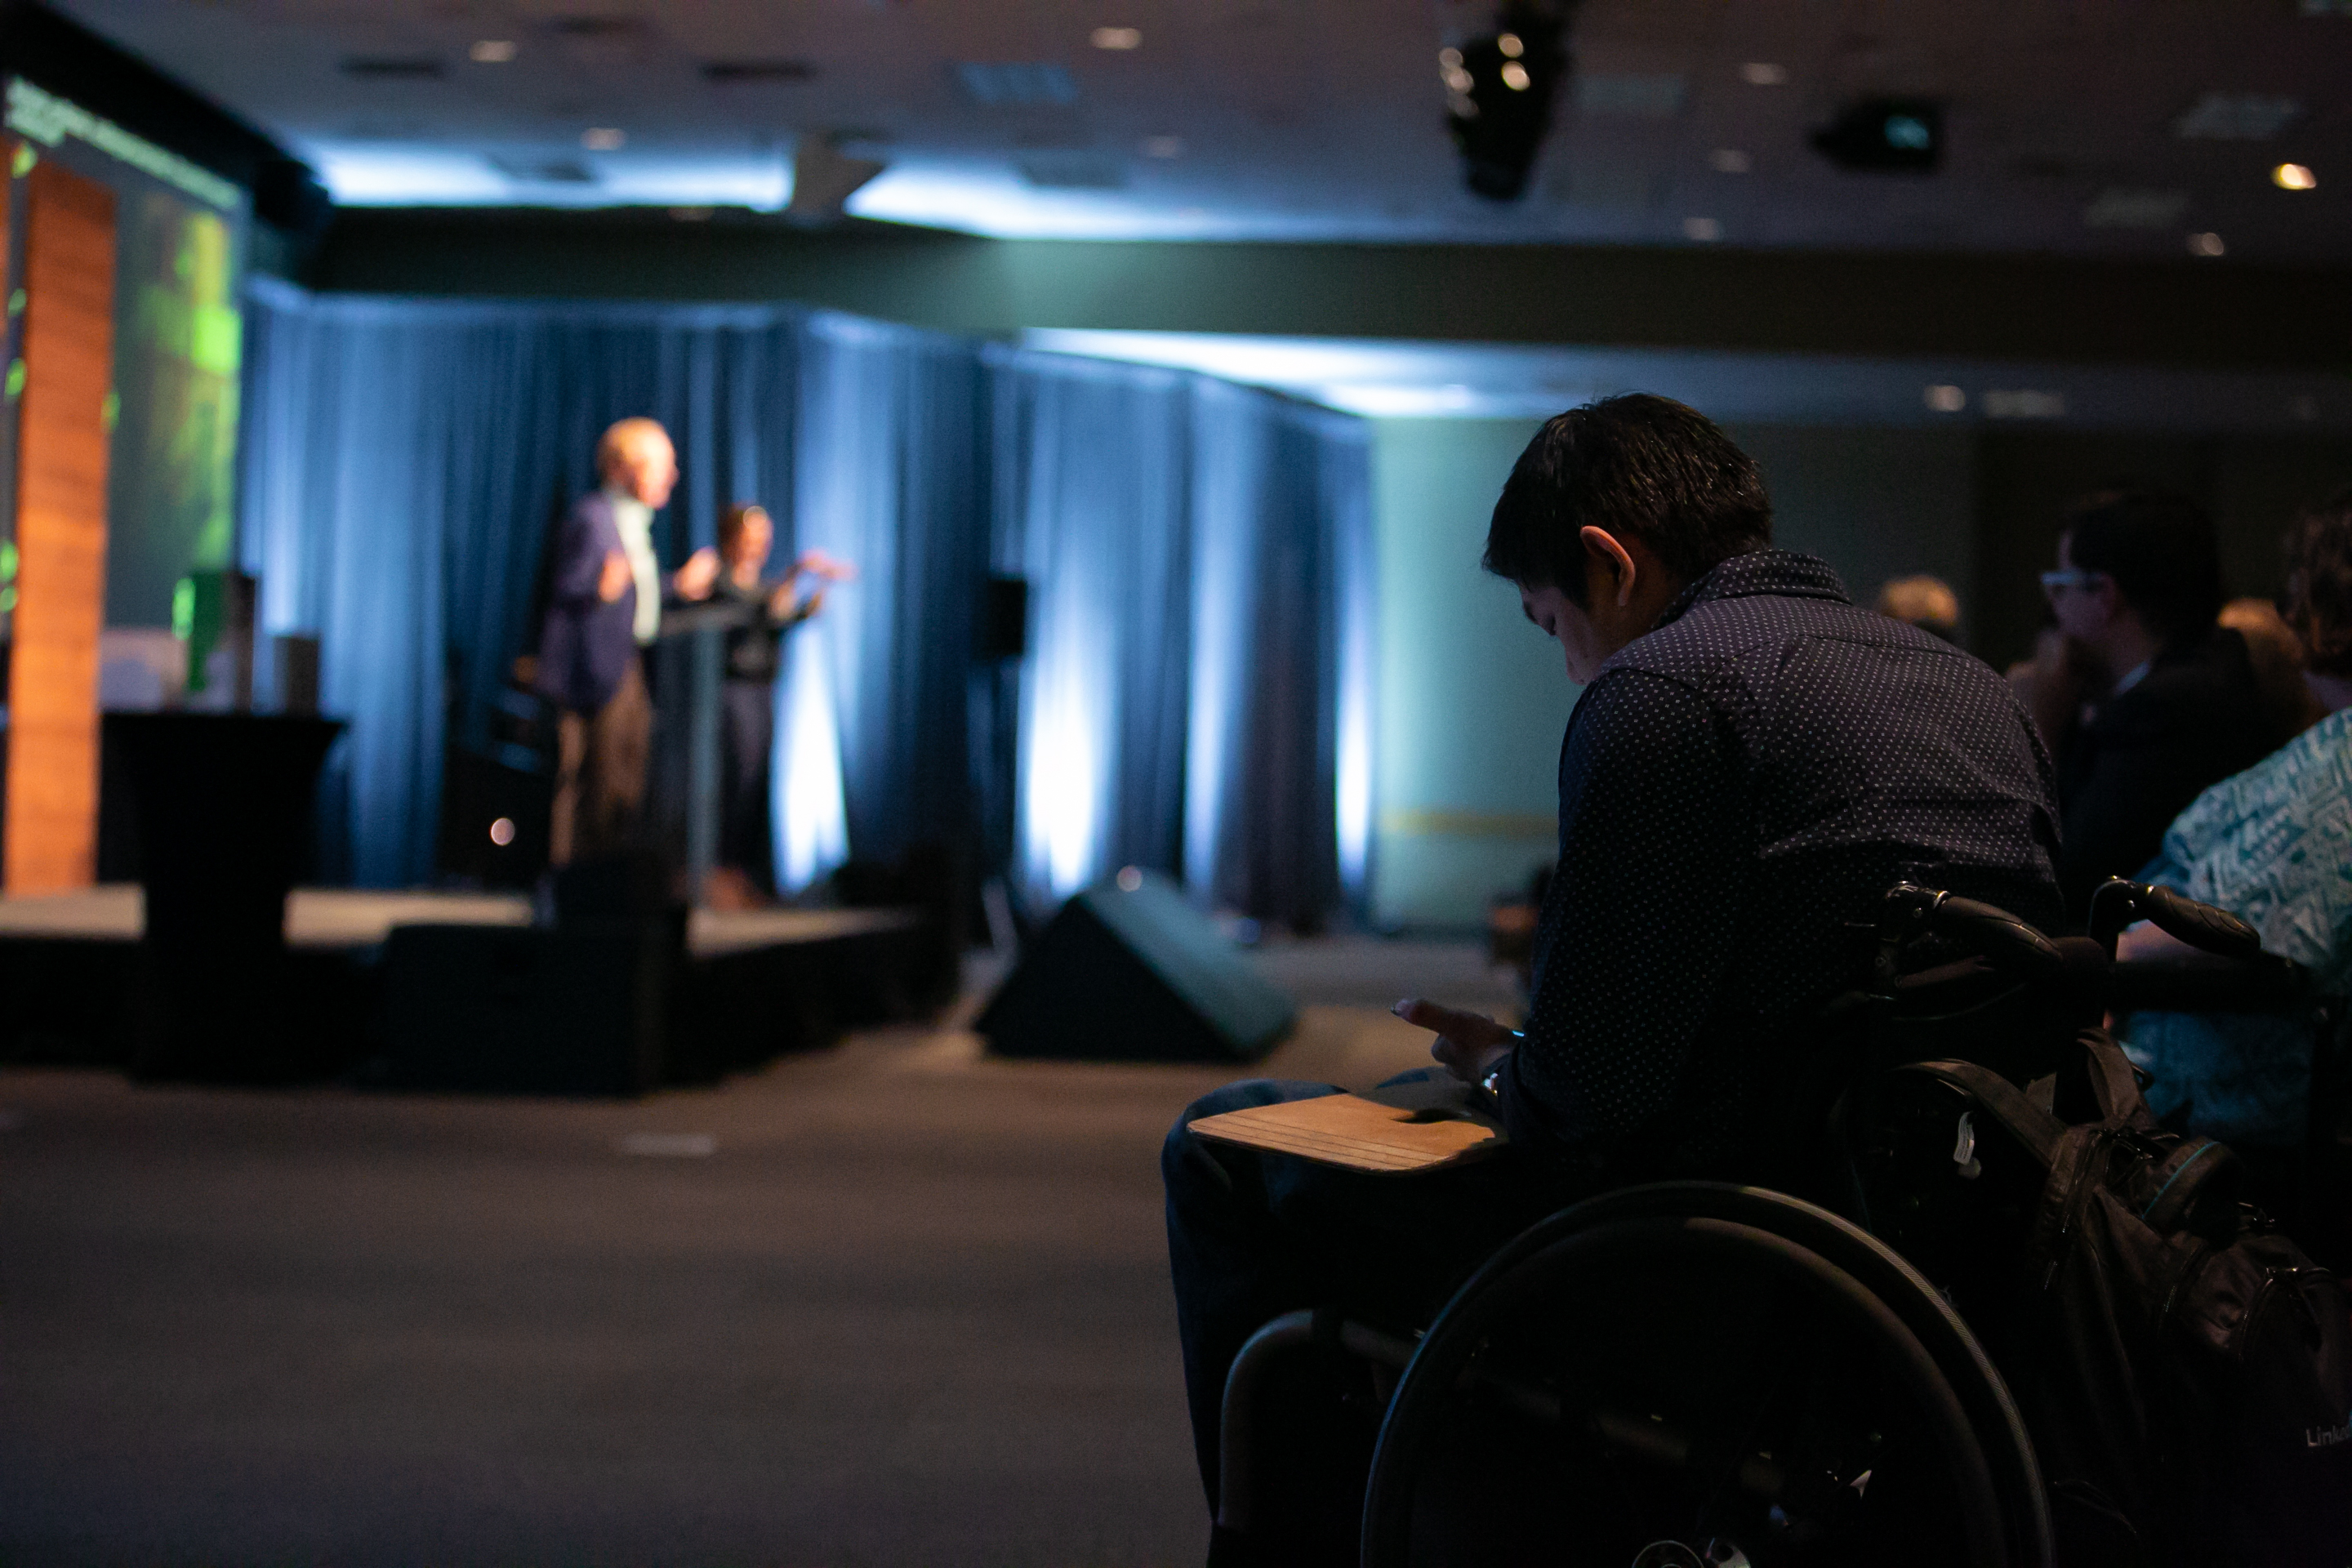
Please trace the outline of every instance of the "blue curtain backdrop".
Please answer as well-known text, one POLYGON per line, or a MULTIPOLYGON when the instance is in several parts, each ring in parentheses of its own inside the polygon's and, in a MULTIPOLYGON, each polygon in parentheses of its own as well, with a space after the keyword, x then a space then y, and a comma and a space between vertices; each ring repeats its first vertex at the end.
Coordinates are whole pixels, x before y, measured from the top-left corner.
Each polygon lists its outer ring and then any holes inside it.
POLYGON ((730 500, 785 494, 790 487, 800 315, 772 309, 449 303, 308 294, 263 280, 252 290, 240 489, 240 562, 261 579, 260 630, 320 636, 321 707, 351 724, 321 782, 321 872, 332 879, 395 887, 431 879, 446 726, 462 741, 487 743, 492 710, 512 658, 525 647, 548 525, 557 510, 591 485, 596 436, 614 419, 640 412, 662 420, 677 442, 683 479, 656 527, 656 546, 671 563, 714 537, 717 510, 730 500))
POLYGON ((543 541, 553 512, 591 483, 595 436, 614 417, 650 413, 677 439, 683 479, 656 537, 669 563, 712 537, 721 505, 759 499, 776 515, 779 558, 814 545, 857 562, 862 576, 792 640, 781 681, 774 801, 780 875, 804 886, 850 854, 886 861, 924 844, 977 847, 989 757, 1018 710, 1011 871, 1036 900, 1060 897, 1129 862, 1184 874, 1202 900, 1307 923, 1361 889, 1370 811, 1369 459, 1361 421, 1186 373, 1024 353, 840 316, 783 308, 435 302, 310 294, 263 282, 249 312, 239 552, 262 582, 261 630, 320 636, 323 706, 352 725, 321 787, 322 869, 336 879, 394 886, 431 880, 444 743, 484 744, 508 664, 528 639, 543 541), (992 569, 1030 581, 1030 644, 1015 675, 991 674, 973 660, 980 584, 992 569))

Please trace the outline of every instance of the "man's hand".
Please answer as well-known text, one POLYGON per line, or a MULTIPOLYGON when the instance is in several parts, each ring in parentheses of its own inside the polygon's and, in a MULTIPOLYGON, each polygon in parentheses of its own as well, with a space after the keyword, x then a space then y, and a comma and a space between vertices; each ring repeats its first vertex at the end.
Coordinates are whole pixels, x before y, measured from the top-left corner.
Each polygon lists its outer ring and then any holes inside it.
POLYGON ((819 577, 830 583, 845 583, 854 580, 857 574, 855 564, 830 556, 821 550, 812 549, 802 553, 794 563, 792 576, 796 577, 803 574, 819 577))
POLYGON ((1394 1005, 1391 1012, 1410 1024, 1436 1031, 1438 1037, 1432 1044, 1432 1054, 1455 1079, 1473 1083, 1482 1080, 1507 1057, 1517 1041, 1517 1036, 1486 1016, 1451 1008, 1420 999, 1408 998, 1394 1005))
POLYGON ((719 558, 715 549, 706 546, 695 552, 675 574, 673 580, 674 591, 683 599, 699 601, 709 595, 720 569, 719 558))
POLYGON ((793 583, 788 582, 775 588, 769 600, 768 614, 771 620, 782 622, 797 615, 802 619, 813 618, 822 608, 826 589, 820 588, 797 604, 794 598, 795 588, 793 583))
POLYGON ((632 584, 634 577, 627 557, 619 549, 607 552, 600 574, 597 591, 600 600, 609 604, 616 601, 632 584))

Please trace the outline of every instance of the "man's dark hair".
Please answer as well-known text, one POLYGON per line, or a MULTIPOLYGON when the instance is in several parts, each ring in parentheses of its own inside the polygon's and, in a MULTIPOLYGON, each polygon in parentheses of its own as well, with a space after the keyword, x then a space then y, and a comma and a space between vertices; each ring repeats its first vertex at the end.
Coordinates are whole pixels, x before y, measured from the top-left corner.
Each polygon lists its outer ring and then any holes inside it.
POLYGON ((2110 577, 2123 598, 2162 642, 2172 643, 2201 636, 2213 626, 2225 597, 2218 543, 2212 521, 2198 504, 2176 492, 2126 489, 2097 493, 2078 503, 2067 516, 2064 531, 2073 566, 2110 577))
POLYGON ((1585 554, 1579 531, 1588 524, 1645 545, 1684 583, 1694 581, 1726 559, 1769 547, 1772 509, 1757 466, 1714 423, 1685 405, 1653 395, 1633 394, 1601 400, 1556 416, 1542 427, 1518 458, 1493 511, 1483 563, 1485 569, 1527 587, 1555 586, 1579 605, 1585 601, 1585 554))
POLYGON ((2304 644, 2307 667, 2320 675, 2352 676, 2352 488, 2345 488, 2298 518, 2286 535, 2287 599, 2285 617, 2304 644))

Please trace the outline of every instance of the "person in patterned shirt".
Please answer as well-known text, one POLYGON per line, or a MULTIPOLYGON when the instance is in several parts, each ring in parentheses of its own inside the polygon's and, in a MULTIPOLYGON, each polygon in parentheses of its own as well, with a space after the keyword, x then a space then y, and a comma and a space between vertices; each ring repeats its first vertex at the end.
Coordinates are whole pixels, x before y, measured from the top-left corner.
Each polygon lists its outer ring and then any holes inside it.
MULTIPOLYGON (((1683 404, 1638 394, 1577 408, 1547 423, 1520 457, 1495 508, 1484 565, 1517 584, 1526 617, 1560 646, 1568 677, 1583 687, 1564 737, 1559 770, 1559 862, 1543 906, 1525 1033, 1423 1000, 1398 1004, 1400 1016, 1441 1032, 1432 1051, 1447 1070, 1494 1090, 1511 1142, 1499 1159, 1413 1177, 1368 1177, 1192 1137, 1191 1121, 1226 1110, 1335 1092, 1330 1086, 1262 1081, 1230 1086, 1188 1107, 1162 1149, 1171 1259, 1198 1460, 1214 1514, 1219 1401, 1226 1371, 1247 1334, 1280 1311, 1339 1303, 1392 1321, 1424 1321, 1486 1253, 1549 1209, 1607 1186, 1666 1176, 1741 1177, 1771 1139, 1806 1018, 1856 974, 1848 922, 1870 921, 1887 887, 1906 877, 2002 906, 2041 926, 2060 921, 2051 760, 2006 682, 1983 663, 1934 637, 1854 605, 1823 562, 1771 548, 1771 507, 1757 468, 1714 424, 1683 404)), ((1347 1556, 1336 1524, 1318 1542, 1286 1541, 1284 1561, 1347 1556)))
MULTIPOLYGON (((2206 790, 2171 823, 2156 859, 2137 875, 2237 914, 2261 932, 2264 950, 2294 960, 2311 971, 2317 994, 2340 998, 2352 994, 2352 489, 2298 520, 2287 536, 2289 621, 2305 649, 2305 682, 2326 716, 2264 761, 2206 790)), ((2147 1098, 2158 1114, 2252 1154, 2300 1149, 2305 1136, 2313 1030, 2304 1018, 2252 1015, 2187 1015, 2149 1012, 2131 1016, 2122 1027, 2129 1055, 2156 1075, 2147 1098)), ((2117 954, 2127 961, 2179 954, 2183 945, 2148 924, 2123 932, 2117 954)))

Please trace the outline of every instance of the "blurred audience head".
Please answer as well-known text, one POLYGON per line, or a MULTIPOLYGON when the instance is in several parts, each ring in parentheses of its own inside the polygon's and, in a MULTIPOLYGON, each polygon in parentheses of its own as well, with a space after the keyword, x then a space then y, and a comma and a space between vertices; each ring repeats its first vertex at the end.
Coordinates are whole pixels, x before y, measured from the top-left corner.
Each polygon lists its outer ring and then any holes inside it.
POLYGON ((663 426, 649 417, 635 416, 619 420, 606 429, 598 444, 596 458, 600 480, 609 488, 614 488, 656 509, 665 506, 678 477, 674 447, 663 426))
POLYGON ((726 509, 719 521, 717 542, 720 557, 729 567, 756 570, 765 563, 772 546, 773 531, 772 520, 763 508, 756 504, 738 503, 726 509))
POLYGON ((1957 642, 1961 610, 1956 593, 1945 581, 1932 575, 1921 574, 1892 580, 1882 586, 1874 606, 1879 614, 1917 627, 1948 641, 1957 642))
POLYGON ((2285 540, 2287 575, 2286 620, 2300 639, 2313 692, 2333 711, 2352 698, 2352 488, 2347 488, 2299 517, 2285 540))
POLYGON ((2095 494, 2077 504, 2068 515, 2060 543, 2060 569, 2043 579, 2060 624, 2070 637, 2095 647, 2105 641, 2121 617, 2130 616, 2158 647, 2194 639, 2212 627, 2222 601, 2222 575, 2214 526, 2203 510, 2183 495, 2158 490, 2120 489, 2095 494))
POLYGON ((1767 548, 1771 540, 1771 508, 1757 466, 1712 422, 1683 403, 1640 393, 1605 399, 1561 414, 1545 424, 1519 458, 1493 511, 1483 563, 1486 569, 1527 588, 1554 587, 1578 605, 1586 600, 1586 552, 1580 531, 1598 526, 1631 550, 1645 548, 1679 584, 1693 582, 1727 558, 1767 548))
POLYGON ((2238 632, 2246 646, 2266 715, 2282 738, 2298 733, 2323 715, 2306 682, 2305 653, 2300 638, 2272 601, 2257 597, 2234 598, 2223 606, 2217 620, 2221 626, 2238 632))

